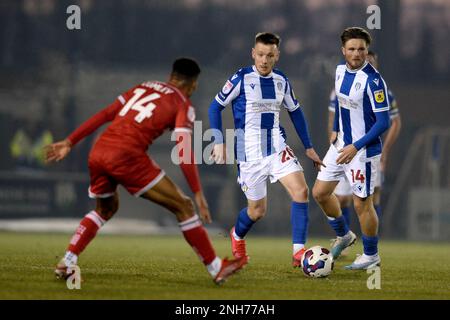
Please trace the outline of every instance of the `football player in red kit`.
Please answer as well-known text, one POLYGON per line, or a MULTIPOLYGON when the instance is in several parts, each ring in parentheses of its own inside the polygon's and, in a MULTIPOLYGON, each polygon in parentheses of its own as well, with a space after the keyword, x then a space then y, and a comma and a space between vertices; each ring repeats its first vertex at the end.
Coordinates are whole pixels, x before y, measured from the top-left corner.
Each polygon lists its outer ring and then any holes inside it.
POLYGON ((75 144, 107 122, 112 122, 97 140, 90 153, 88 163, 90 175, 89 197, 97 199, 96 207, 83 218, 71 240, 65 255, 57 265, 55 272, 59 278, 68 278, 67 268, 76 265, 80 254, 95 236, 97 232, 118 210, 118 195, 116 190, 118 183, 136 197, 142 197, 158 204, 174 213, 185 238, 206 266, 215 283, 220 284, 232 274, 242 268, 247 262, 246 258, 230 260, 218 258, 201 221, 212 222, 207 202, 204 196, 190 143, 195 113, 189 98, 196 89, 200 68, 193 59, 181 58, 175 61, 168 82, 151 81, 140 84, 121 95, 110 105, 90 118, 64 140, 57 142, 46 147, 46 162, 60 161, 66 157, 75 144), (174 129, 179 150, 190 150, 190 161, 185 161, 185 156, 180 158, 180 166, 194 195, 201 219, 196 213, 192 200, 181 191, 164 172, 146 153, 148 146, 167 129, 174 129))

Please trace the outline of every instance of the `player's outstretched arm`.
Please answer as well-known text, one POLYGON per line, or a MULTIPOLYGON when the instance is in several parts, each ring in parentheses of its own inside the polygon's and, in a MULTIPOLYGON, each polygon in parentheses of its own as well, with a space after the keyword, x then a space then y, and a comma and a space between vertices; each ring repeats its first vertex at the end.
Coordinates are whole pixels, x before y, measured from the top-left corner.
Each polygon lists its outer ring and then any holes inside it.
POLYGON ((182 131, 178 131, 175 129, 176 138, 178 150, 178 154, 180 162, 180 167, 189 185, 191 190, 194 194, 195 203, 199 211, 202 221, 206 223, 211 223, 212 221, 211 216, 209 211, 209 207, 205 197, 203 193, 199 175, 197 166, 195 160, 194 153, 192 149, 191 142, 192 137, 190 132, 182 131), (185 158, 181 155, 188 156, 185 158))
POLYGON ((54 162, 58 162, 62 160, 68 155, 72 148, 72 143, 67 139, 60 141, 49 145, 44 147, 45 155, 45 161, 48 163, 54 162))
POLYGON ((306 154, 313 162, 315 167, 320 171, 320 166, 325 166, 320 158, 317 154, 312 145, 310 137, 306 120, 300 106, 293 111, 289 111, 289 115, 296 131, 302 142, 306 150, 306 154))
POLYGON ((306 150, 312 148, 312 145, 310 136, 307 123, 303 113, 300 106, 293 111, 289 111, 289 115, 296 131, 302 142, 306 150))
POLYGON ((68 136, 68 140, 72 143, 73 146, 83 139, 91 134, 95 131, 100 127, 106 123, 112 121, 119 112, 123 106, 119 99, 116 99, 112 104, 98 112, 83 123, 74 131, 68 136))
POLYGON ((112 121, 122 106, 119 100, 117 98, 116 101, 106 108, 102 110, 87 120, 64 140, 60 141, 44 147, 45 159, 46 163, 54 162, 58 162, 64 159, 68 154, 71 151, 72 147, 85 137, 89 135, 101 126, 107 122, 112 121))

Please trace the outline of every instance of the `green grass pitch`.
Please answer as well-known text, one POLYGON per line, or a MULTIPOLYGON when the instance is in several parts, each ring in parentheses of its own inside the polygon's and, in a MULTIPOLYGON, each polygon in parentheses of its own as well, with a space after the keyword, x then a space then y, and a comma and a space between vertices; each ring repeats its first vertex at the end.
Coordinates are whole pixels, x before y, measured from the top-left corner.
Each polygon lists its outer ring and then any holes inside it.
MULTIPOLYGON (((349 255, 336 261, 334 271, 327 279, 307 279, 298 269, 291 268, 291 246, 289 238, 276 238, 249 236, 247 242, 248 251, 251 257, 249 265, 221 286, 216 286, 197 257, 181 236, 125 236, 99 235, 81 256, 79 263, 83 280, 80 290, 68 290, 65 282, 56 280, 53 274, 53 268, 66 247, 70 236, 66 234, 43 234, 0 232, 0 299, 212 299, 420 299, 450 299, 450 244, 380 241, 380 252, 382 257, 381 280, 381 289, 368 290, 366 282, 369 276, 365 271, 343 271, 343 266, 350 263, 361 249, 361 242, 353 246, 349 255)), ((218 235, 211 235, 219 256, 231 255, 229 239, 218 235)), ((319 244, 329 248, 329 242, 324 239, 310 239, 307 246, 319 244)))

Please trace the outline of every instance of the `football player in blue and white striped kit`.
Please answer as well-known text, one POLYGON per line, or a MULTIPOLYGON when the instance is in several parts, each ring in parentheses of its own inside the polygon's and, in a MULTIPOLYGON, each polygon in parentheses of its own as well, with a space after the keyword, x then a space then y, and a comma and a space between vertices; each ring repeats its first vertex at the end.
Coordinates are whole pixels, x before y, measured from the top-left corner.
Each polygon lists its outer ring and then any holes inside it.
POLYGON ((216 129, 215 140, 212 156, 217 163, 223 163, 225 159, 225 145, 222 132, 221 112, 228 104, 232 105, 235 128, 235 156, 238 163, 238 181, 248 200, 248 206, 240 211, 236 224, 230 231, 233 255, 236 257, 247 256, 244 238, 254 223, 265 215, 267 206, 267 178, 273 183, 279 180, 292 198, 291 213, 293 248, 293 267, 299 267, 307 236, 308 222, 308 189, 300 163, 285 141, 279 122, 279 115, 282 107, 288 111, 295 128, 306 150, 306 154, 318 169, 323 163, 313 148, 304 115, 287 77, 274 67, 279 58, 280 37, 271 33, 258 33, 255 38, 255 44, 252 50, 253 66, 242 68, 227 80, 223 88, 216 96, 209 108, 209 116, 211 128, 216 129))
MULTIPOLYGON (((390 105, 389 113, 391 124, 390 128, 386 132, 382 147, 382 153, 379 165, 380 174, 378 174, 375 183, 375 188, 373 196, 373 202, 379 220, 379 224, 381 227, 381 218, 382 214, 380 202, 381 194, 381 190, 383 182, 383 177, 391 148, 397 139, 401 129, 401 119, 397 101, 392 91, 388 89, 387 92, 387 98, 390 105)), ((347 179, 343 176, 340 180, 334 191, 334 193, 338 198, 342 212, 347 223, 350 227, 350 206, 352 202, 352 194, 353 194, 351 186, 347 179)), ((330 95, 330 102, 328 108, 329 112, 328 127, 328 135, 330 138, 333 131, 333 126, 337 100, 336 94, 334 88, 333 89, 330 95)), ((376 69, 378 69, 378 57, 376 53, 370 50, 368 50, 367 61, 376 69)))
POLYGON ((367 61, 368 48, 371 42, 370 34, 362 28, 353 27, 345 29, 341 36, 342 52, 346 62, 337 66, 335 81, 335 90, 338 101, 336 108, 331 145, 323 161, 325 166, 319 173, 313 189, 313 196, 328 218, 330 224, 336 233, 337 239, 331 250, 334 258, 338 257, 344 249, 355 242, 356 236, 350 229, 341 212, 338 200, 333 192, 340 179, 345 176, 350 183, 352 188, 354 205, 361 227, 364 252, 346 269, 365 269, 380 265, 381 260, 378 251, 378 220, 373 203, 373 197, 375 181, 379 172, 379 165, 382 149, 381 134, 390 127, 389 112, 390 106, 387 97, 387 88, 383 79, 376 69, 367 61))

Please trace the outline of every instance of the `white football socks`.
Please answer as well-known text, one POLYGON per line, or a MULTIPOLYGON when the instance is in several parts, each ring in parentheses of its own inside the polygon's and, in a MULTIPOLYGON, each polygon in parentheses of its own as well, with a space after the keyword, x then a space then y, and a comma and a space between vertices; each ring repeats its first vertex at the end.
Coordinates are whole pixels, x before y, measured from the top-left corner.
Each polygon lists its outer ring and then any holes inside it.
POLYGON ((216 257, 211 263, 206 266, 208 271, 214 279, 220 270, 222 265, 222 260, 218 257, 216 257))
POLYGON ((68 250, 65 254, 64 259, 63 257, 64 262, 66 265, 67 266, 77 265, 78 256, 75 254, 69 251, 68 250))
POLYGON ((304 244, 293 244, 293 255, 294 255, 300 250, 304 248, 304 244))
POLYGON ((232 236, 233 236, 235 240, 242 240, 244 239, 240 237, 234 232, 236 231, 233 231, 232 236))

